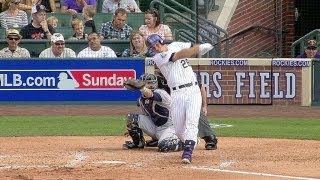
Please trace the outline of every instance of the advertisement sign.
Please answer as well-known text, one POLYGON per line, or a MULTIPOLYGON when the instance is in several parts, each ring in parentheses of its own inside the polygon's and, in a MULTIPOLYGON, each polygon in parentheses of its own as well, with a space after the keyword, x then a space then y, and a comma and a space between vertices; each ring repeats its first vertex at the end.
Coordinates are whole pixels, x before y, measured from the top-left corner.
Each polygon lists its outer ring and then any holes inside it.
POLYGON ((124 59, 104 60, 82 60, 66 60, 41 59, 37 60, 0 60, 0 101, 136 101, 140 94, 139 92, 135 92, 124 89, 123 84, 126 80, 133 78, 139 78, 144 72, 144 59, 140 59, 128 60, 124 59))

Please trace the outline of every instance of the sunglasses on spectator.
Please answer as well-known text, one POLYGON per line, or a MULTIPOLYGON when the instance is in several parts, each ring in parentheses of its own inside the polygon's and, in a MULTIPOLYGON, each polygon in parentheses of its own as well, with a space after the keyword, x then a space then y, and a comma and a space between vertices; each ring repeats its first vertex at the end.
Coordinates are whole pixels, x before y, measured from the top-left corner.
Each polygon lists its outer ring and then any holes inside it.
POLYGON ((11 2, 14 4, 19 5, 21 3, 19 2, 11 2))
POLYGON ((8 37, 9 40, 13 40, 17 41, 21 39, 19 38, 8 37))
POLYGON ((53 43, 58 46, 59 45, 65 45, 65 43, 64 42, 58 43, 60 42, 55 42, 57 43, 53 43))

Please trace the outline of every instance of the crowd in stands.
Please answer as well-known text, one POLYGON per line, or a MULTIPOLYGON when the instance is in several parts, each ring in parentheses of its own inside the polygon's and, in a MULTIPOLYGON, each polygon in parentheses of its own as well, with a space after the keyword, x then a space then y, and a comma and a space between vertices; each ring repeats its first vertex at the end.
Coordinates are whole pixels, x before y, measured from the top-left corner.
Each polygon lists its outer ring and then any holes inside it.
POLYGON ((1 50, 0 58, 17 57, 28 57, 25 49, 18 46, 21 40, 25 39, 36 40, 50 40, 50 48, 44 49, 39 56, 41 58, 61 58, 84 57, 88 58, 121 57, 150 57, 154 55, 151 49, 148 49, 145 44, 145 40, 150 34, 157 33, 166 40, 173 40, 172 30, 167 25, 160 23, 160 17, 158 11, 154 9, 147 10, 144 14, 144 24, 141 24, 139 28, 133 28, 127 24, 128 13, 142 13, 138 5, 135 0, 103 0, 101 13, 113 13, 112 19, 99 24, 95 23, 94 18, 97 13, 97 0, 62 0, 60 9, 56 7, 55 0, 0 0, 1 9, 0 18, 0 28, 6 29, 6 41, 9 46, 1 50), (123 52, 114 52, 111 47, 101 45, 101 42, 106 40, 127 40, 129 47, 125 47, 123 52), (69 23, 74 35, 67 37, 60 27, 60 21, 66 20, 59 18, 58 14, 70 14, 72 18, 69 23), (64 40, 82 40, 87 41, 88 47, 84 49, 77 54, 71 49, 65 47, 69 44, 64 40), (8 49, 11 53, 7 53, 8 49))

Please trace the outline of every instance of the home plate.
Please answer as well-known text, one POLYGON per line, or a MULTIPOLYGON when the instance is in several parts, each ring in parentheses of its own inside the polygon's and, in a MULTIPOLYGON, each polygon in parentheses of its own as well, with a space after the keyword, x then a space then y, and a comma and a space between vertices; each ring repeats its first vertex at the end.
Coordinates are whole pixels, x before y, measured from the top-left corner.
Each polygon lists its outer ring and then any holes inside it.
POLYGON ((126 162, 120 161, 96 161, 98 162, 93 162, 91 163, 98 164, 126 164, 126 162))

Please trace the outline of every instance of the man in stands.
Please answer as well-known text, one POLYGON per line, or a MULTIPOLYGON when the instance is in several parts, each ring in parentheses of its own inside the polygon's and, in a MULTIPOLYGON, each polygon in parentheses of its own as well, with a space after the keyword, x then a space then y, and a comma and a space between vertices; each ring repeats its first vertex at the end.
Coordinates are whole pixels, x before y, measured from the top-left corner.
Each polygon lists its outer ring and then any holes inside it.
POLYGON ((102 46, 101 43, 101 42, 103 39, 103 37, 99 34, 96 32, 91 32, 90 34, 89 32, 88 39, 87 37, 89 47, 86 48, 79 52, 78 56, 76 57, 81 58, 115 58, 117 57, 114 51, 110 48, 106 46, 102 46))
POLYGON ((0 51, 0 58, 30 58, 30 54, 28 50, 24 48, 19 47, 18 44, 20 43, 21 37, 18 30, 14 29, 9 29, 7 32, 6 40, 8 44, 8 47, 5 48, 0 51))
POLYGON ((72 49, 68 48, 65 47, 65 41, 63 35, 59 33, 54 33, 51 37, 51 47, 46 49, 40 53, 39 58, 76 58, 76 54, 75 53, 72 49))
POLYGON ((124 40, 128 40, 133 29, 128 25, 126 24, 127 16, 127 11, 124 9, 120 8, 116 10, 114 16, 113 15, 113 20, 102 24, 101 32, 102 36, 104 36, 105 39, 113 39, 124 40))
POLYGON ((53 33, 55 32, 53 27, 47 23, 46 18, 47 10, 44 5, 37 5, 32 7, 32 22, 26 26, 25 26, 21 29, 20 33, 23 39, 50 39, 53 33))
POLYGON ((297 58, 320 58, 320 54, 318 53, 317 52, 317 42, 313 39, 311 39, 307 41, 304 52, 303 54, 297 56, 297 58))

